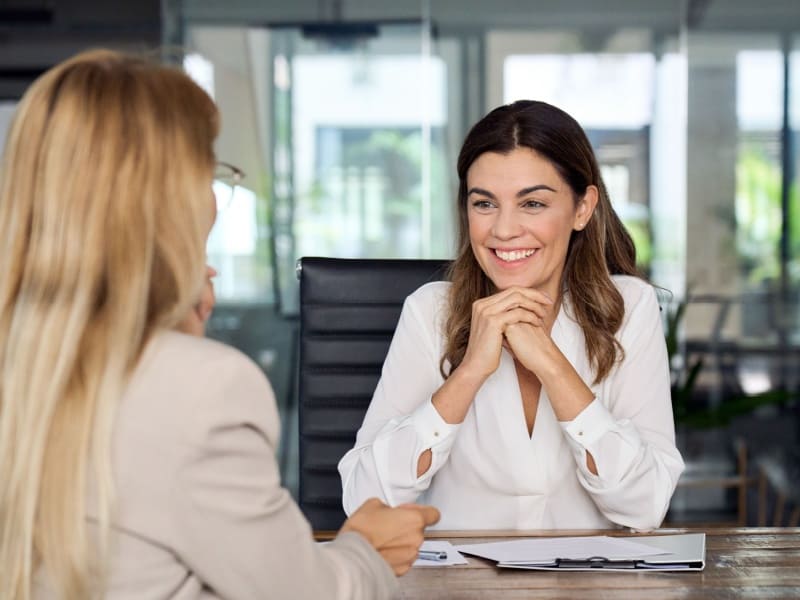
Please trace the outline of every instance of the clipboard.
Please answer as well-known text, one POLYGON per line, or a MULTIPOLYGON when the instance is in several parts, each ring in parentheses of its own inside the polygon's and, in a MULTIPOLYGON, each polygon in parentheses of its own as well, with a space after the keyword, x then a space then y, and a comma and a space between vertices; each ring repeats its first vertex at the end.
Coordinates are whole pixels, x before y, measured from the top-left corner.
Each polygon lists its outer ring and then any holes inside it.
MULTIPOLYGON (((638 554, 617 554, 610 558, 598 555, 580 556, 582 555, 542 557, 534 561, 526 560, 521 555, 519 559, 509 558, 497 561, 497 567, 506 568, 547 571, 606 571, 610 572, 689 571, 702 571, 705 566, 705 533, 687 534, 643 536, 616 539, 625 539, 649 547, 649 551, 638 554)), ((458 546, 459 551, 471 554, 482 554, 458 546)), ((570 542, 574 543, 581 538, 569 538, 570 542)), ((492 558, 484 554, 485 558, 492 558)))

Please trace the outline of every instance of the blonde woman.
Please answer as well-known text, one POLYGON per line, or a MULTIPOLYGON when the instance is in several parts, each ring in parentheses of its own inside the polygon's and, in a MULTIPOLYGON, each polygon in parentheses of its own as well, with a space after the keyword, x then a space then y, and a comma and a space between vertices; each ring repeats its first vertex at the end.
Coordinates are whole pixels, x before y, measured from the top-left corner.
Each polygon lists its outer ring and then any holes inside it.
POLYGON ((413 505, 395 511, 372 499, 347 522, 334 542, 322 547, 313 542, 308 524, 280 483, 274 456, 279 424, 271 388, 257 367, 233 349, 177 330, 199 331, 208 313, 205 261, 205 243, 216 214, 211 187, 218 114, 210 98, 181 72, 108 51, 93 51, 78 56, 46 72, 23 97, 9 135, 0 177, 0 513, 0 599, 9 600, 36 598, 385 598, 393 592, 396 574, 406 571, 415 557, 424 526, 437 520, 435 509, 413 505))

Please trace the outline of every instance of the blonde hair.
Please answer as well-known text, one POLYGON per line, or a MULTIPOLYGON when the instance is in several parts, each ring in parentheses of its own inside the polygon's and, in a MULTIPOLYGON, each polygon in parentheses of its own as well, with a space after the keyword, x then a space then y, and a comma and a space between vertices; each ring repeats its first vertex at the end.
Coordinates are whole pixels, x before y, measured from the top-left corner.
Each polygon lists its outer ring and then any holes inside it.
POLYGON ((2 599, 26 600, 31 597, 34 574, 40 567, 63 598, 83 598, 101 595, 103 566, 113 502, 110 445, 115 406, 148 338, 158 329, 174 327, 195 301, 203 281, 206 236, 213 217, 211 185, 214 159, 212 145, 218 130, 218 115, 212 100, 181 71, 111 51, 96 50, 83 53, 51 69, 33 84, 22 99, 10 130, 0 173, 0 501, 0 595, 2 599), (88 489, 98 499, 100 538, 91 538, 86 520, 88 489))

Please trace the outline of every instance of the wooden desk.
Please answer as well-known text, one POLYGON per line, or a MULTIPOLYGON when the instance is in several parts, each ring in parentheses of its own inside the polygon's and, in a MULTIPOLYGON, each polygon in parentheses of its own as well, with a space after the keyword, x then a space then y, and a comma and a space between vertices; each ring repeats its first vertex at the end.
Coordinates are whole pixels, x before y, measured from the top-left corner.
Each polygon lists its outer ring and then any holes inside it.
MULTIPOLYGON (((728 599, 800 599, 800 528, 734 528, 706 530, 706 568, 703 572, 685 573, 538 572, 496 568, 490 561, 466 556, 470 564, 461 566, 414 568, 400 579, 400 598, 408 600, 495 599, 546 598, 550 600, 650 600, 673 599, 707 600, 728 599)), ((427 539, 447 539, 455 544, 498 540, 522 536, 617 534, 597 531, 534 532, 430 532, 427 539)), ((663 529, 656 533, 682 533, 700 531, 691 529, 663 529)))

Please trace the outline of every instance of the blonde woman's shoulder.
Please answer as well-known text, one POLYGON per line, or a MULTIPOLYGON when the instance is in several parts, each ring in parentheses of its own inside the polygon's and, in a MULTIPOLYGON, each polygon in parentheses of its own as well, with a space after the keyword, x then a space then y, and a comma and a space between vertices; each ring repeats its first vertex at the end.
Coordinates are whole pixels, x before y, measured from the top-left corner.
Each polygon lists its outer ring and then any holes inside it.
POLYGON ((278 445, 279 419, 272 391, 260 368, 239 351, 214 341, 173 332, 162 332, 153 337, 133 373, 118 407, 112 442, 113 470, 120 500, 117 531, 123 532, 119 540, 130 552, 143 553, 144 559, 134 558, 137 566, 181 559, 164 558, 164 549, 177 553, 186 539, 186 527, 204 527, 206 523, 195 518, 209 508, 224 510, 236 493, 235 475, 246 472, 245 479, 263 477, 273 464, 270 454, 278 445))
POLYGON ((146 353, 152 350, 162 359, 167 358, 179 364, 186 364, 187 368, 194 368, 199 364, 230 362, 240 366, 251 365, 257 369, 252 360, 239 350, 231 346, 209 338, 191 335, 171 330, 167 330, 156 333, 147 348, 146 353))
POLYGON ((130 379, 120 407, 130 422, 140 422, 156 418, 170 434, 190 438, 204 435, 204 431, 218 423, 240 420, 251 420, 271 429, 278 419, 273 391, 264 373, 252 360, 238 350, 216 341, 171 331, 157 333, 147 346, 130 379))

